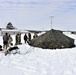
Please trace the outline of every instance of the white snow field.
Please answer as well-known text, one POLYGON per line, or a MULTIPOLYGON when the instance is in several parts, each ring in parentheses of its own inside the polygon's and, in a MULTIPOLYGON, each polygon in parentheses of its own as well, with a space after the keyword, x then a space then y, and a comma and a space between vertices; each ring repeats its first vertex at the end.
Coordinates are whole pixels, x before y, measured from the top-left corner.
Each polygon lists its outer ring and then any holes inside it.
MULTIPOLYGON (((21 49, 19 49, 21 53, 19 54, 11 54, 6 56, 2 53, 0 53, 0 75, 76 75, 76 47, 74 48, 58 49, 52 49, 54 50, 47 49, 43 49, 34 47, 30 47, 28 44, 24 44, 23 37, 22 38, 22 45, 17 46, 21 49)), ((75 45, 76 43, 76 35, 72 34, 69 34, 67 33, 65 34, 75 39, 75 45)), ((0 36, 0 43, 2 46, 2 36, 0 36)), ((14 44, 15 42, 14 38, 15 39, 13 35, 13 40, 14 44)))

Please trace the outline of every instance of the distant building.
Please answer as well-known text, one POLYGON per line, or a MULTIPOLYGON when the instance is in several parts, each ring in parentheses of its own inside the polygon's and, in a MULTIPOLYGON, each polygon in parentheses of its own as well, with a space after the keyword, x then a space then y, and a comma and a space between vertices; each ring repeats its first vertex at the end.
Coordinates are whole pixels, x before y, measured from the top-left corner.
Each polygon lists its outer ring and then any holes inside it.
POLYGON ((1 36, 5 34, 5 33, 12 34, 16 34, 21 32, 18 30, 16 30, 12 29, 14 30, 4 28, 0 28, 0 34, 1 36))
POLYGON ((12 29, 0 28, 0 34, 1 36, 5 34, 5 33, 12 34, 16 34, 21 33, 21 34, 25 33, 28 34, 30 32, 28 31, 22 30, 12 29))

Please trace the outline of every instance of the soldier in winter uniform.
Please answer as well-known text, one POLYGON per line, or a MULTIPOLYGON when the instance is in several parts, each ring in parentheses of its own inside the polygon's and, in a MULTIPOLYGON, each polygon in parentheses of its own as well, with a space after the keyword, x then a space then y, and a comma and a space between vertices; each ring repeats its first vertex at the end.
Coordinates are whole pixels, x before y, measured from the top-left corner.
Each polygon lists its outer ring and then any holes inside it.
POLYGON ((28 44, 31 40, 31 35, 32 34, 28 33, 28 44))
POLYGON ((16 45, 22 44, 21 43, 21 34, 18 33, 16 36, 16 45))
POLYGON ((4 37, 3 35, 3 48, 7 49, 8 45, 8 42, 9 38, 8 33, 5 33, 4 37))
POLYGON ((10 34, 9 37, 8 44, 11 45, 12 45, 12 42, 13 40, 10 34))
POLYGON ((25 44, 27 41, 27 35, 25 33, 24 38, 25 44))
POLYGON ((35 32, 33 38, 39 37, 38 36, 35 32))
POLYGON ((19 34, 16 34, 16 39, 15 37, 16 41, 16 45, 20 44, 19 43, 19 34))
POLYGON ((19 33, 19 44, 21 44, 21 33, 19 33))

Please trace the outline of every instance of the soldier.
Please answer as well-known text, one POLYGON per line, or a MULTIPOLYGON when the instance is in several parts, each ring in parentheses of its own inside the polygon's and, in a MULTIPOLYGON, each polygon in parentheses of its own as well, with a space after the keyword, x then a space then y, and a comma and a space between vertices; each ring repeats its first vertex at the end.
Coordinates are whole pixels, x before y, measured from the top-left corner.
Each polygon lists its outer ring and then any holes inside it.
POLYGON ((5 33, 4 37, 3 35, 3 48, 7 49, 8 45, 8 42, 9 38, 8 33, 5 33))
POLYGON ((25 44, 27 41, 27 35, 25 33, 24 38, 25 44))
POLYGON ((16 39, 16 43, 14 44, 18 45, 19 38, 19 34, 16 34, 15 41, 16 39))
POLYGON ((21 43, 21 34, 18 33, 16 36, 16 45, 22 44, 21 43))
POLYGON ((21 33, 19 33, 19 44, 23 44, 21 42, 21 33))
POLYGON ((32 34, 28 33, 28 44, 31 40, 31 35, 32 34))
POLYGON ((38 36, 35 32, 33 38, 39 37, 38 36))
POLYGON ((13 40, 10 34, 9 37, 8 43, 9 45, 13 45, 12 42, 13 40))

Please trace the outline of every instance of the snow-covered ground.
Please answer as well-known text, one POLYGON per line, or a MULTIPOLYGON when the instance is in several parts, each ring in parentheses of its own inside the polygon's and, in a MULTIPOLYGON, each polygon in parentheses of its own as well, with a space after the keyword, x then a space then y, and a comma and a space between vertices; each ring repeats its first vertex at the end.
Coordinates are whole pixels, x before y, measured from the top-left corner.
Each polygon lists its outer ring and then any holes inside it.
MULTIPOLYGON (((3 53, 0 53, 0 75, 76 75, 76 47, 74 48, 58 49, 53 50, 47 49, 43 49, 39 48, 31 47, 27 44, 24 44, 23 37, 22 38, 22 45, 19 46, 21 54, 17 54, 13 55, 13 54, 5 56, 4 55, 3 53)), ((75 45, 76 43, 76 35, 66 33, 66 35, 67 35, 75 39, 75 45)), ((0 37, 0 43, 2 46, 2 37, 0 37)), ((13 41, 15 44, 15 38, 13 35, 13 41)))

